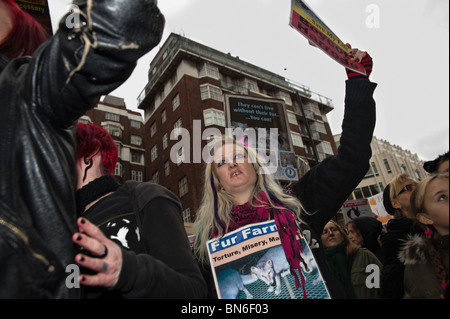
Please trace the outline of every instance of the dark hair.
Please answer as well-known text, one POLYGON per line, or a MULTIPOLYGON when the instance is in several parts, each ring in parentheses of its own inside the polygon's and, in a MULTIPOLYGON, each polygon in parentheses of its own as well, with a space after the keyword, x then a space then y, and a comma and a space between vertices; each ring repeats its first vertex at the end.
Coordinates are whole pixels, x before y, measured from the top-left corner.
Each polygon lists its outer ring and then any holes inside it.
POLYGON ((49 36, 41 24, 37 22, 34 18, 24 11, 12 0, 0 0, 5 6, 7 10, 11 13, 13 26, 12 29, 8 35, 0 45, 0 53, 7 57, 9 60, 22 56, 31 56, 39 46, 47 40, 49 36))
POLYGON ((448 160, 449 160, 449 152, 439 156, 434 160, 425 162, 423 167, 428 173, 432 174, 437 172, 440 165, 444 162, 448 160))

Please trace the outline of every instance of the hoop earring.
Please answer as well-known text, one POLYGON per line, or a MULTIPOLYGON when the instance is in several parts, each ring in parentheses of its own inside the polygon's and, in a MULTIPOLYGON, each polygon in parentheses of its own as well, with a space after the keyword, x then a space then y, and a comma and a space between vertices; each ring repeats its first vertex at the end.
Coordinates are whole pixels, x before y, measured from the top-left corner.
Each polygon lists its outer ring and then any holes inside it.
POLYGON ((84 159, 83 158, 85 164, 88 165, 85 169, 84 173, 83 182, 85 181, 87 175, 87 171, 91 168, 92 168, 93 164, 93 161, 91 157, 89 160, 88 156, 85 156, 84 159))

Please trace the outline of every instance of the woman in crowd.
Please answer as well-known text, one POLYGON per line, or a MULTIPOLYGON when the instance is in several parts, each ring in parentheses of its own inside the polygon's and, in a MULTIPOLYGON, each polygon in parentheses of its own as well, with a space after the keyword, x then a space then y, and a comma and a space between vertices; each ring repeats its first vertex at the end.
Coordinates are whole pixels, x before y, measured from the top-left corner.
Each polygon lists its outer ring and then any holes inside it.
POLYGON ((372 252, 350 240, 343 228, 333 221, 330 221, 325 227, 321 237, 322 242, 325 249, 328 263, 333 270, 333 273, 338 279, 349 295, 354 294, 354 298, 359 299, 381 299, 381 291, 380 287, 376 285, 379 281, 379 276, 382 269, 382 264, 372 252), (373 272, 374 278, 369 278, 373 272), (367 266, 371 266, 369 273, 367 266))
POLYGON ((449 265, 449 172, 431 176, 418 184, 411 196, 411 207, 416 219, 420 224, 422 230, 421 234, 417 234, 409 236, 400 253, 400 260, 405 264, 404 279, 404 299, 433 299, 448 298, 449 265))
MULTIPOLYGON (((204 193, 202 203, 197 213, 196 227, 197 231, 194 253, 205 270, 209 268, 208 256, 206 244, 208 240, 222 236, 245 225, 274 219, 277 225, 281 240, 287 259, 291 261, 291 269, 298 269, 299 251, 294 237, 300 230, 310 246, 332 298, 345 298, 346 296, 334 278, 326 262, 325 255, 321 245, 320 236, 325 225, 336 213, 367 172, 371 155, 370 143, 372 139, 375 122, 375 103, 372 96, 377 84, 370 82, 368 76, 364 77, 350 72, 346 87, 345 112, 341 145, 336 156, 331 157, 314 167, 293 186, 294 198, 283 194, 281 187, 270 174, 264 174, 260 162, 252 156, 250 149, 233 141, 222 141, 213 148, 221 151, 212 155, 212 160, 205 168, 204 193)), ((365 52, 353 48, 352 52, 357 60, 361 61, 370 75, 373 63, 371 57, 365 52)), ((212 286, 212 281, 207 279, 212 286)))
POLYGON ((354 244, 361 247, 366 248, 372 252, 379 260, 380 258, 381 251, 380 238, 383 230, 383 226, 381 222, 375 218, 371 217, 360 217, 349 221, 346 226, 348 233, 348 239, 354 244))
POLYGON ((384 298, 389 299, 402 299, 404 294, 403 279, 404 264, 397 258, 402 244, 408 235, 415 232, 414 221, 414 216, 411 212, 410 207, 410 197, 418 182, 413 180, 405 174, 401 174, 393 178, 391 182, 385 189, 383 195, 383 204, 389 214, 393 216, 386 226, 386 231, 380 238, 382 243, 380 260, 384 265, 381 278, 381 284, 384 298))

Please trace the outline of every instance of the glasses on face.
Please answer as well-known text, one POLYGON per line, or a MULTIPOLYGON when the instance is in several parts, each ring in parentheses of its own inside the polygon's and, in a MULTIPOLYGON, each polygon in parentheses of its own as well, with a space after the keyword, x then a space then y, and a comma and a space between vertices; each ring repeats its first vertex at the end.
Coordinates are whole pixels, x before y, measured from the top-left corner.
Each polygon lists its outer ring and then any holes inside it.
POLYGON ((397 196, 398 196, 407 191, 410 192, 412 192, 416 187, 416 185, 414 184, 409 184, 405 186, 404 186, 400 192, 399 192, 397 196))

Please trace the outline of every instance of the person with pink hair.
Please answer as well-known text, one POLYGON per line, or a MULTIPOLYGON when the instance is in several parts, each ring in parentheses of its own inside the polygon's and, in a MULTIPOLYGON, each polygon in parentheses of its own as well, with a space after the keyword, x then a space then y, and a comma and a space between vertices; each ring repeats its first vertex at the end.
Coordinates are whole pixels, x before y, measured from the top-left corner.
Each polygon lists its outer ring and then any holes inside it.
POLYGON ((77 192, 76 192, 80 231, 73 236, 74 243, 86 249, 75 257, 77 264, 93 272, 85 272, 80 276, 87 298, 190 298, 206 298, 206 285, 192 253, 184 227, 179 199, 166 188, 150 182, 140 183, 129 181, 120 186, 112 177, 118 158, 117 147, 112 137, 102 128, 93 124, 78 123, 76 136, 77 148, 76 170, 77 174, 77 192))

